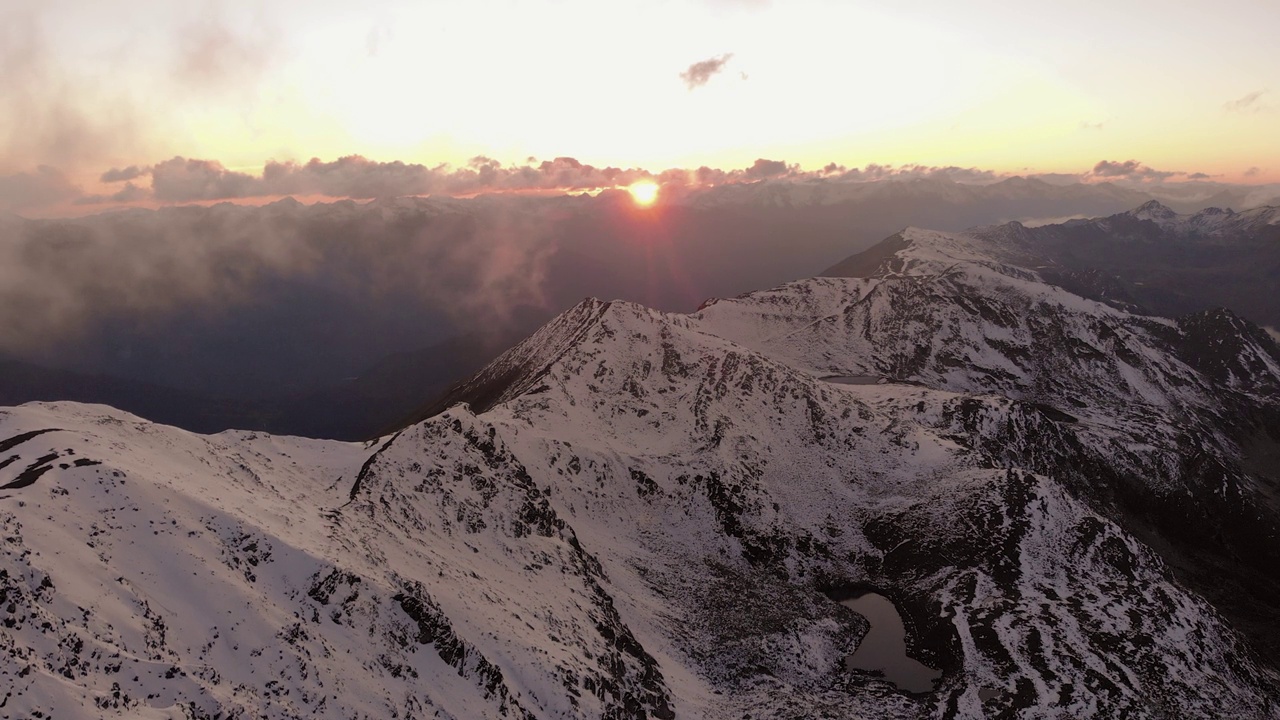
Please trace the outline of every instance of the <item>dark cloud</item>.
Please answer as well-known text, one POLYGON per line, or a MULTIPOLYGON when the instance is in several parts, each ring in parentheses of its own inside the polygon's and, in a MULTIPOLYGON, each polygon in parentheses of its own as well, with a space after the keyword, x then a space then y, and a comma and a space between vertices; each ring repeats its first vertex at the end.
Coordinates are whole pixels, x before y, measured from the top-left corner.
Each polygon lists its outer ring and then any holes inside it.
MULTIPOLYGON (((548 229, 560 206, 509 196, 461 210, 454 204, 420 199, 378 200, 364 205, 347 201, 310 205, 286 201, 259 207, 228 204, 93 215, 76 219, 28 220, 0 217, 0 352, 36 352, 123 318, 139 328, 197 307, 199 321, 218 323, 217 317, 269 296, 283 303, 272 289, 289 284, 310 299, 343 297, 340 306, 380 307, 375 316, 395 316, 411 302, 428 324, 456 314, 460 331, 481 334, 511 321, 519 308, 542 307, 548 264, 557 237, 548 229)), ((203 179, 209 165, 183 163, 182 172, 203 179)), ((146 192, 127 183, 123 192, 146 192)))
POLYGON ((126 182, 123 188, 116 192, 109 194, 96 194, 79 197, 72 202, 77 205, 95 205, 111 203, 133 203, 152 198, 152 192, 131 182, 126 182))
POLYGON ((692 173, 693 181, 698 185, 704 186, 717 185, 726 182, 729 178, 729 174, 722 170, 711 168, 707 166, 701 166, 692 173))
POLYGON ((1244 113, 1255 113, 1267 109, 1264 103, 1261 101, 1266 92, 1265 90, 1257 90, 1249 93, 1237 99, 1224 103, 1223 107, 1227 112, 1244 113))
POLYGON ((481 156, 474 158, 463 168, 374 161, 358 156, 349 156, 329 163, 314 159, 303 165, 274 163, 268 165, 263 176, 266 187, 275 194, 294 192, 315 193, 336 197, 364 198, 432 194, 468 195, 486 192, 544 190, 586 190, 626 184, 650 174, 643 171, 593 167, 568 156, 532 165, 504 166, 492 159, 481 156))
MULTIPOLYGON (((464 167, 376 161, 353 154, 330 162, 314 158, 305 163, 271 161, 265 165, 260 176, 228 169, 216 160, 175 157, 149 168, 138 166, 110 170, 101 177, 105 181, 119 181, 151 174, 153 199, 163 202, 189 202, 297 195, 365 199, 420 195, 468 196, 487 193, 588 191, 625 186, 642 179, 654 180, 665 186, 701 186, 783 179, 798 180, 824 179, 863 182, 892 178, 931 178, 963 183, 989 183, 1003 177, 991 171, 953 166, 875 165, 850 169, 835 162, 815 171, 806 171, 785 161, 760 158, 747 168, 729 170, 701 167, 695 170, 671 169, 656 173, 644 169, 593 166, 570 157, 505 166, 490 157, 475 156, 464 167)), ((81 201, 88 204, 105 203, 118 196, 125 201, 141 200, 140 187, 112 195, 93 195, 81 201)))
POLYGON ((1132 160, 1121 163, 1106 160, 1097 162, 1093 169, 1092 173, 1097 176, 1104 177, 1120 177, 1127 176, 1137 171, 1143 167, 1138 161, 1132 160))
POLYGON ((894 179, 940 179, 958 183, 988 184, 1007 177, 989 170, 951 166, 928 166, 913 164, 901 166, 870 164, 862 168, 849 168, 834 162, 814 171, 804 171, 799 166, 780 161, 760 158, 747 168, 727 171, 703 166, 692 172, 678 171, 667 171, 672 174, 678 172, 689 183, 702 186, 784 179, 791 181, 838 181, 863 183, 894 179))
POLYGON ((40 166, 33 172, 21 172, 9 175, 0 175, 0 211, 14 212, 28 209, 41 208, 67 201, 79 196, 82 191, 59 170, 49 166, 40 166))
POLYGON ((174 202, 294 195, 322 195, 330 197, 359 199, 438 194, 461 196, 490 192, 521 191, 582 191, 626 185, 643 178, 655 178, 654 174, 643 170, 591 166, 568 156, 522 166, 504 166, 492 159, 481 156, 472 159, 466 167, 458 168, 442 165, 432 167, 399 161, 379 162, 353 154, 330 162, 314 158, 306 163, 268 162, 260 177, 229 170, 216 161, 177 157, 156 165, 151 171, 155 198, 161 201, 174 202))
POLYGON ((1258 175, 1263 171, 1257 166, 1252 166, 1242 174, 1246 177, 1253 177, 1258 175))
MULTIPOLYGON (((103 183, 128 183, 116 192, 85 195, 64 175, 48 167, 7 177, 5 187, 8 195, 0 204, 11 210, 36 209, 67 201, 80 205, 132 203, 150 199, 164 204, 293 196, 367 199, 433 195, 463 197, 483 194, 584 192, 623 187, 642 179, 654 180, 664 187, 664 197, 676 198, 705 186, 769 181, 870 183, 886 180, 924 179, 965 184, 991 184, 1011 176, 975 167, 871 164, 852 168, 833 162, 809 172, 782 160, 759 158, 748 167, 728 170, 706 167, 689 170, 676 168, 655 172, 643 169, 594 166, 566 156, 540 162, 534 158, 521 165, 504 165, 491 157, 475 156, 462 167, 373 160, 355 154, 328 161, 314 158, 304 163, 269 161, 259 174, 230 169, 217 160, 177 156, 151 166, 114 167, 99 175, 103 183), (150 189, 137 180, 150 175, 150 189)), ((1142 184, 1158 183, 1175 176, 1186 180, 1209 180, 1210 174, 1155 170, 1135 160, 1120 162, 1103 160, 1085 174, 1027 174, 1031 178, 1057 185, 1103 180, 1142 184)))
POLYGON ((235 199, 266 195, 262 181, 247 174, 228 170, 216 161, 175 157, 154 166, 151 171, 153 192, 156 199, 167 202, 181 202, 202 200, 235 199))
POLYGON ((317 194, 332 197, 369 198, 438 193, 440 169, 400 162, 376 162, 354 154, 331 162, 324 162, 315 158, 304 164, 270 162, 264 168, 260 191, 270 195, 317 194))
POLYGON ((132 165, 125 168, 112 168, 102 174, 100 178, 100 182, 111 183, 129 181, 150 173, 150 168, 144 168, 136 165, 132 165))
POLYGON ((690 90, 706 85, 712 77, 722 71, 727 62, 733 57, 732 53, 728 53, 695 63, 679 75, 690 90))
POLYGON ((1176 171, 1160 171, 1149 167, 1135 160, 1120 162, 1103 160, 1097 163, 1090 173, 1093 178, 1133 180, 1144 182, 1161 182, 1171 177, 1178 176, 1185 176, 1186 172, 1176 171))
POLYGON ((752 166, 744 172, 744 177, 748 180, 757 180, 780 177, 788 174, 791 169, 784 161, 769 160, 761 158, 755 161, 752 166))

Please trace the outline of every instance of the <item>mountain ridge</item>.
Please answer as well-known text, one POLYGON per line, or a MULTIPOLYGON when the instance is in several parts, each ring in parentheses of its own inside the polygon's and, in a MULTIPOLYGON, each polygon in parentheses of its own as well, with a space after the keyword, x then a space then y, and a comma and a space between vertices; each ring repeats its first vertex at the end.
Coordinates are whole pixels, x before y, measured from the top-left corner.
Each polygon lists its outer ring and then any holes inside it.
POLYGON ((0 430, 19 457, 0 471, 0 484, 27 467, 50 467, 31 485, 3 491, 7 596, 17 607, 1 675, 15 679, 14 708, 85 707, 101 713, 182 712, 188 715, 526 717, 889 717, 1280 717, 1280 680, 1273 633, 1277 511, 1266 492, 1280 481, 1249 459, 1249 434, 1276 427, 1280 359, 1273 341, 1234 315, 1210 313, 1185 322, 1134 314, 1057 288, 978 237, 907 229, 865 278, 811 278, 673 315, 625 302, 582 301, 461 385, 444 409, 372 444, 356 445, 232 432, 204 438, 87 405, 32 405, 3 411, 0 430), (865 636, 866 620, 830 599, 860 587, 891 597, 907 621, 907 654, 943 673, 933 693, 911 694, 841 663, 865 636), (186 579, 195 559, 206 563, 209 582, 186 579), (840 385, 831 376, 881 381, 840 385), (1210 348, 1197 337, 1232 339, 1210 348))

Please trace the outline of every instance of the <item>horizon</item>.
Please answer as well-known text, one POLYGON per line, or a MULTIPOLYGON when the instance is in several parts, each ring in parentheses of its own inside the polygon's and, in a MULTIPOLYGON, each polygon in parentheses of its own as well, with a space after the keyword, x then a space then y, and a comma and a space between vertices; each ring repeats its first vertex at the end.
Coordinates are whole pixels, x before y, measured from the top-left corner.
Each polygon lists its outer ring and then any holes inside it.
POLYGON ((998 173, 975 168, 871 165, 864 168, 828 167, 816 170, 761 158, 747 168, 725 170, 703 167, 693 170, 675 168, 656 173, 640 169, 596 168, 565 157, 532 165, 500 168, 494 164, 461 168, 370 161, 360 156, 349 156, 327 164, 314 158, 306 164, 268 162, 260 175, 230 170, 212 161, 179 158, 132 171, 130 177, 116 193, 90 193, 43 168, 0 180, 23 183, 49 179, 59 186, 57 200, 25 206, 0 204, 0 212, 26 220, 77 219, 132 209, 155 210, 164 208, 211 207, 222 204, 260 207, 288 200, 308 205, 353 201, 358 204, 401 198, 464 200, 504 197, 543 198, 597 196, 612 193, 635 199, 636 187, 656 187, 655 196, 637 206, 680 205, 692 198, 733 186, 776 185, 873 185, 885 183, 926 182, 980 187, 997 186, 1013 181, 1033 181, 1049 191, 1076 187, 1111 188, 1151 199, 1134 201, 1133 208, 1150 201, 1179 206, 1178 213, 1193 213, 1212 206, 1237 211, 1280 204, 1280 183, 1231 183, 1202 178, 1175 180, 1134 179, 1107 174, 1105 161, 1084 173, 998 173), (334 180, 337 173, 323 176, 344 165, 355 168, 350 176, 334 180), (131 181, 138 177, 151 177, 151 186, 143 188, 131 181), (393 179, 386 176, 387 166, 398 171, 393 179))

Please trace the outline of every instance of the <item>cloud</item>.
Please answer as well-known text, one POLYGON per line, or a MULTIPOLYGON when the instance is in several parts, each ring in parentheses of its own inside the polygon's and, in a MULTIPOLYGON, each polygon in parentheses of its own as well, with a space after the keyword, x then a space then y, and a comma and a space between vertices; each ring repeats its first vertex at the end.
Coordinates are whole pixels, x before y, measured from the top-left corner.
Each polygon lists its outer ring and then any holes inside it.
POLYGON ((216 16, 210 15, 179 30, 176 36, 178 44, 176 60, 172 67, 180 86, 203 91, 229 89, 233 87, 242 87, 261 76, 277 55, 278 35, 274 30, 260 25, 247 32, 238 32, 216 16))
POLYGON ((81 189, 69 180, 66 175, 57 169, 49 166, 40 166, 33 172, 23 172, 0 176, 0 211, 12 212, 52 205, 69 200, 78 196, 82 193, 81 189))
POLYGON ((644 170, 592 166, 568 157, 519 166, 505 166, 483 155, 472 159, 466 167, 456 168, 447 165, 429 166, 398 161, 380 162, 352 154, 329 162, 315 158, 305 163, 271 161, 266 164, 260 177, 230 170, 217 161, 176 157, 155 165, 151 170, 155 198, 165 202, 179 202, 293 195, 321 195, 330 197, 359 199, 436 194, 463 196, 489 192, 524 191, 583 191, 627 185, 639 179, 661 177, 644 170))
POLYGON ((1171 177, 1188 175, 1181 171, 1160 171, 1149 167, 1135 160, 1129 160, 1122 162, 1117 162, 1104 160, 1098 162, 1093 168, 1090 174, 1091 178, 1132 180, 1143 182, 1162 182, 1171 177))
POLYGON ((73 204, 78 205, 95 205, 113 203, 133 203, 152 198, 152 192, 131 182, 126 182, 123 188, 112 194, 95 194, 82 196, 74 199, 73 204))
MULTIPOLYGON (((109 92, 112 85, 97 78, 80 78, 68 72, 48 45, 43 27, 35 14, 16 11, 0 12, 0 174, 41 165, 65 170, 100 161, 109 162, 114 153, 136 153, 139 149, 139 115, 127 96, 109 92)), ((109 75, 113 68, 108 65, 98 67, 104 75, 109 75)))
POLYGON ((759 180, 778 177, 786 175, 790 172, 791 168, 783 161, 769 160, 761 158, 755 161, 752 166, 745 170, 744 177, 748 180, 759 180))
POLYGON ((1254 177, 1258 175, 1262 172, 1261 168, 1257 166, 1252 166, 1246 170, 1243 174, 1246 177, 1254 177))
POLYGON ((1079 124, 1079 129, 1084 130, 1091 130, 1098 131, 1103 129, 1105 125, 1105 121, 1091 122, 1081 120, 1079 124))
MULTIPOLYGON (((312 340, 361 333, 351 323, 395 326, 408 313, 427 341, 433 334, 502 335, 535 309, 551 307, 548 295, 562 288, 548 279, 558 247, 574 232, 579 247, 597 243, 609 226, 604 219, 583 230, 562 222, 565 205, 506 196, 476 202, 467 208, 420 199, 307 205, 289 201, 260 206, 226 204, 92 215, 75 219, 27 220, 0 215, 0 352, 34 359, 58 357, 73 348, 101 355, 141 337, 154 344, 149 352, 165 354, 173 336, 173 322, 182 322, 184 341, 207 342, 254 314, 256 303, 272 303, 264 323, 302 323, 307 329, 288 326, 281 331, 312 340), (329 332, 316 307, 328 307, 335 315, 329 332)), ((367 331, 387 342, 386 329, 367 331)))
MULTIPOLYGON (((150 166, 114 167, 99 175, 103 183, 126 183, 125 187, 113 193, 83 195, 59 174, 64 181, 57 191, 29 192, 9 198, 8 207, 16 209, 39 200, 41 207, 55 200, 70 200, 79 206, 137 202, 151 198, 164 204, 293 196, 322 196, 336 198, 367 199, 422 195, 468 196, 488 193, 527 192, 578 192, 623 187, 642 179, 654 180, 675 193, 676 188, 785 179, 797 181, 823 180, 865 182, 885 179, 931 178, 963 183, 989 183, 1003 177, 989 170, 955 167, 870 165, 851 169, 834 162, 818 170, 807 171, 781 160, 759 158, 746 168, 727 170, 703 167, 691 171, 675 168, 656 173, 645 169, 592 166, 569 156, 540 162, 532 158, 524 165, 504 165, 489 157, 475 156, 463 168, 446 165, 429 166, 399 161, 382 162, 351 154, 329 162, 314 158, 304 163, 268 161, 258 175, 227 168, 217 160, 177 156, 150 166), (135 181, 150 176, 150 190, 135 181)), ((44 187, 50 187, 53 170, 46 167, 44 187)))
POLYGON ((924 179, 936 179, 965 184, 989 184, 1004 179, 1006 175, 987 170, 954 166, 929 166, 910 164, 901 166, 869 164, 861 168, 848 168, 832 161, 818 170, 804 171, 799 166, 781 161, 761 158, 756 160, 751 166, 743 169, 725 170, 703 167, 691 172, 666 171, 671 174, 680 173, 686 176, 689 184, 704 186, 783 179, 798 182, 843 182, 868 183, 889 180, 924 179))
POLYGON ((1223 109, 1228 112, 1247 114, 1260 112, 1269 109, 1267 105, 1261 101, 1266 92, 1265 90, 1259 90, 1248 93, 1241 97, 1223 104, 1223 109))
MULTIPOLYGON (((138 157, 182 139, 187 129, 173 125, 181 115, 182 94, 208 95, 211 91, 245 93, 235 107, 244 109, 272 61, 281 56, 280 34, 260 22, 248 28, 236 28, 211 16, 180 28, 167 27, 163 36, 172 40, 164 56, 149 55, 145 44, 120 44, 109 51, 93 50, 93 64, 84 64, 58 44, 54 3, 20 2, 0 4, 0 174, 30 171, 39 166, 53 167, 77 178, 87 169, 119 162, 121 158, 138 157), (116 78, 147 77, 145 90, 130 82, 114 82, 116 78), (156 101, 163 101, 173 112, 157 113, 156 101)), ((136 179, 137 167, 106 172, 102 182, 125 182, 136 179)))
MULTIPOLYGON (((100 175, 102 183, 126 182, 128 186, 114 193, 85 195, 54 168, 42 167, 38 172, 13 175, 3 186, 3 206, 12 210, 43 207, 64 199, 82 205, 129 202, 151 198, 165 204, 272 197, 317 195, 338 198, 367 199, 419 195, 469 196, 486 193, 591 191, 628 185, 640 179, 652 179, 661 183, 688 184, 693 174, 676 168, 658 174, 643 169, 593 166, 568 156, 524 165, 505 165, 480 155, 459 169, 448 165, 429 166, 398 161, 380 162, 352 154, 330 162, 314 158, 305 163, 268 161, 259 175, 229 169, 217 160, 177 156, 150 166, 135 165, 110 169, 100 175), (132 181, 150 175, 150 192, 132 181)), ((750 180, 777 174, 775 166, 765 164, 750 170, 750 180)), ((748 171, 721 174, 743 180, 748 171)))
POLYGON ((1266 325, 1263 329, 1272 337, 1272 339, 1278 343, 1280 343, 1280 331, 1275 328, 1266 325))
POLYGON ((150 168, 146 168, 132 165, 125 168, 112 168, 103 173, 100 177, 100 181, 104 183, 113 183, 133 180, 150 173, 150 168))
POLYGON ((1092 173, 1097 176, 1104 177, 1119 177, 1126 176, 1139 171, 1143 166, 1138 161, 1132 160, 1121 163, 1106 160, 1097 162, 1093 169, 1092 173))
MULTIPOLYGON (((705 186, 766 181, 867 183, 888 180, 934 180, 965 184, 991 184, 1012 176, 976 167, 872 164, 852 168, 833 162, 812 171, 781 160, 759 158, 747 167, 729 170, 706 167, 691 170, 676 168, 656 172, 644 169, 594 166, 566 156, 544 161, 531 158, 523 165, 505 165, 490 157, 476 156, 461 167, 375 160, 354 154, 329 161, 313 158, 307 162, 268 161, 258 174, 228 168, 217 160, 176 156, 156 164, 112 167, 98 176, 103 183, 128 183, 118 191, 85 195, 63 174, 50 167, 20 175, 40 175, 40 181, 27 188, 25 182, 10 180, 4 206, 12 211, 45 207, 64 200, 80 206, 138 202, 150 199, 164 204, 295 196, 366 199, 430 195, 462 197, 494 193, 551 193, 596 191, 627 186, 644 178, 663 185, 669 198, 705 186), (139 179, 150 176, 149 190, 139 179)), ((1173 176, 1189 180, 1210 180, 1210 174, 1155 170, 1135 160, 1120 162, 1103 160, 1086 173, 1029 174, 1025 177, 1056 185, 1105 180, 1133 184, 1159 183, 1173 176)))
POLYGON ((154 166, 151 171, 153 192, 156 199, 166 202, 247 198, 266 194, 261 180, 247 174, 228 170, 217 161, 190 159, 175 157, 154 166))
POLYGON ((681 76, 689 90, 706 85, 712 77, 722 71, 727 62, 733 57, 733 53, 728 53, 695 63, 679 75, 681 76))
POLYGON ((314 158, 305 164, 269 162, 264 168, 261 186, 263 193, 276 195, 303 194, 317 194, 333 197, 368 198, 431 194, 439 190, 440 169, 397 161, 380 163, 353 154, 328 163, 314 158))
MULTIPOLYGON (((743 168, 647 171, 593 166, 569 157, 509 166, 478 156, 459 169, 384 162, 351 156, 329 162, 269 163, 261 175, 237 172, 211 160, 176 158, 155 165, 156 190, 170 197, 278 193, 283 190, 356 194, 409 189, 491 191, 579 184, 625 183, 638 176, 655 178, 673 198, 702 184, 765 182, 827 185, 791 195, 796 204, 759 205, 760 194, 721 186, 722 211, 669 213, 659 222, 634 222, 634 209, 623 192, 543 201, 511 193, 465 202, 404 199, 305 205, 290 200, 261 206, 226 204, 100 214, 76 219, 27 221, 0 216, 0 352, 27 352, 29 357, 72 357, 72 349, 114 353, 119 329, 152 335, 161 356, 173 342, 173 321, 184 323, 181 337, 215 338, 223 318, 292 333, 297 322, 312 322, 315 336, 332 345, 343 345, 335 335, 372 318, 420 318, 436 332, 458 333, 510 327, 528 308, 558 309, 588 294, 605 293, 671 309, 691 309, 708 296, 728 296, 816 271, 833 258, 852 252, 851 236, 873 241, 909 223, 951 231, 1013 217, 1058 217, 1073 213, 1100 215, 1135 206, 1136 191, 1080 186, 1064 190, 1030 183, 1025 196, 978 184, 962 194, 938 182, 889 201, 878 187, 840 178, 990 178, 989 172, 972 168, 876 165, 850 170, 836 164, 808 173, 782 160, 762 158, 743 168), (803 223, 806 251, 776 242, 803 223), (258 303, 285 310, 257 322, 258 303), (815 213, 805 198, 823 198, 824 210, 815 213), (327 325, 329 311, 353 313, 327 325)), ((30 188, 41 178, 54 199, 79 190, 50 168, 41 175, 0 181, 30 188)), ((126 202, 144 196, 148 188, 131 179, 110 187, 114 195, 84 197, 81 202, 126 202)))

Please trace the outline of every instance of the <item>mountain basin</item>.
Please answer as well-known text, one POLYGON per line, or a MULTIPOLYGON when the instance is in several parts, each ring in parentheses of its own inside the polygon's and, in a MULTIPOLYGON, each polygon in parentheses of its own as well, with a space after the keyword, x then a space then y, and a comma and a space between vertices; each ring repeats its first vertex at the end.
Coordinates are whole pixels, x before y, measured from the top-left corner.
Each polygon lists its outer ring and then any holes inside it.
POLYGON ((878 674, 901 690, 912 693, 926 693, 934 690, 936 681, 942 673, 907 656, 904 624, 898 610, 888 598, 872 591, 840 602, 869 621, 870 628, 854 652, 845 658, 845 665, 851 672, 858 671, 878 674))

